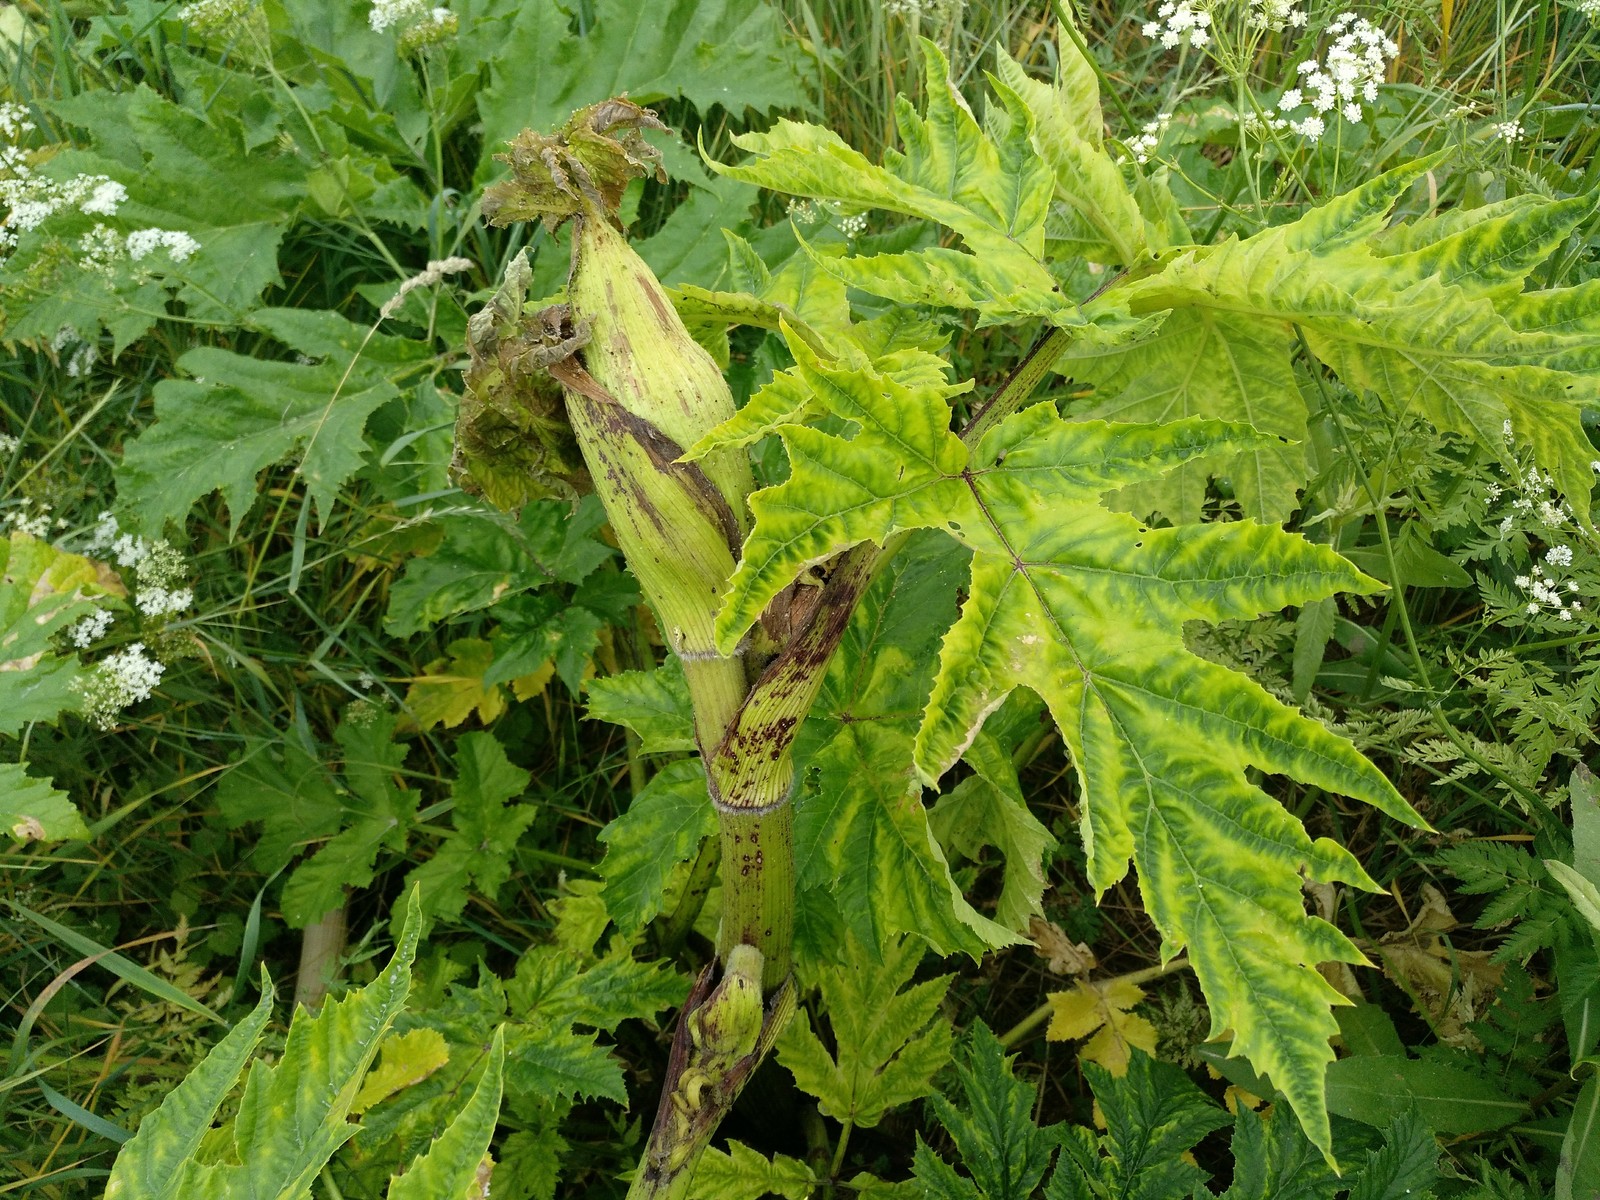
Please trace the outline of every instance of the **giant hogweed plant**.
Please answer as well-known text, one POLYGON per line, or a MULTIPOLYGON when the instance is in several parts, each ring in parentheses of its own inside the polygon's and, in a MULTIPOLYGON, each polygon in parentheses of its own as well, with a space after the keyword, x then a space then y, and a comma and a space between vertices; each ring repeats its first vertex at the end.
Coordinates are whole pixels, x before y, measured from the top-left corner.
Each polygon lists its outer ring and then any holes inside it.
MULTIPOLYGON (((1239 675, 1185 650, 1183 622, 1238 619, 1380 586, 1335 554, 1259 519, 1286 516, 1305 469, 1287 436, 1305 431, 1295 361, 1500 453, 1510 419, 1576 506, 1587 498, 1589 449, 1578 418, 1600 331, 1592 287, 1525 293, 1522 283, 1590 210, 1591 201, 1523 201, 1394 221, 1390 214, 1438 159, 1404 164, 1288 224, 1214 245, 1192 245, 1158 180, 1133 185, 1103 147, 1096 78, 1065 35, 1058 79, 1044 85, 1002 54, 981 123, 953 89, 938 49, 927 44, 926 111, 898 110, 902 148, 876 165, 823 127, 789 122, 736 139, 751 158, 723 173, 798 198, 927 221, 955 235, 880 254, 841 254, 820 245, 775 277, 747 254, 752 290, 736 294, 680 288, 675 310, 611 223, 626 180, 656 169, 640 133, 652 116, 619 100, 583 111, 555 138, 526 133, 512 143, 513 178, 485 200, 492 221, 574 222, 573 267, 566 305, 530 309, 517 272, 473 327, 476 386, 486 409, 511 410, 558 383, 594 486, 683 674, 722 858, 721 968, 709 967, 686 1005, 660 1110, 633 1194, 680 1195, 714 1127, 790 1013, 798 875, 866 906, 842 919, 870 934, 915 933, 937 950, 975 953, 1016 940, 1012 927, 978 913, 956 889, 919 797, 964 758, 981 774, 994 754, 984 724, 1021 687, 1042 697, 1068 747, 1080 787, 1079 825, 1092 884, 1102 893, 1133 868, 1167 958, 1185 951, 1210 1005, 1213 1026, 1288 1098, 1313 1143, 1331 1149, 1323 1091, 1336 994, 1316 964, 1364 961, 1349 939, 1302 908, 1302 879, 1374 886, 1344 847, 1313 837, 1256 783, 1260 773, 1286 776, 1422 826, 1422 818, 1353 747, 1239 675), (900 722, 812 711, 863 599, 922 530, 943 535, 964 578, 928 690, 900 722), (1002 387, 964 403, 931 311, 970 311, 980 326, 1042 325, 1033 350, 1002 387), (679 318, 719 352, 718 326, 751 324, 779 331, 793 362, 735 414, 712 360, 679 318), (1111 415, 1145 417, 1138 425, 1069 418, 1032 394, 1052 370, 1098 382, 1111 415), (1068 297, 1054 249, 1067 229, 1072 247, 1117 271, 1093 297, 1068 297), (1213 473, 1229 475, 1250 519, 1199 524, 1191 497, 1213 473), (742 448, 775 435, 787 453, 787 478, 755 490, 742 448), (1127 508, 1180 523, 1140 522, 1127 508)), ((1040 853, 1001 804, 975 832, 1013 858, 1040 853)), ((831 676, 872 674, 872 638, 856 638, 831 676)))
POLYGON ((790 122, 738 140, 750 157, 724 174, 799 198, 909 219, 879 254, 816 245, 775 273, 735 239, 745 292, 662 291, 616 230, 615 209, 629 180, 658 169, 640 133, 654 118, 622 100, 583 110, 555 137, 525 133, 511 144, 512 178, 485 201, 492 220, 572 223, 574 265, 563 305, 528 304, 528 271, 514 262, 494 302, 473 320, 460 464, 493 497, 594 487, 676 664, 596 690, 595 711, 633 725, 648 747, 698 750, 701 770, 669 768, 638 801, 670 812, 679 836, 661 840, 631 811, 608 831, 605 901, 614 920, 634 930, 667 907, 668 859, 694 862, 665 921, 680 930, 721 858, 719 957, 690 992, 634 1195, 684 1195, 719 1121, 793 1012, 793 964, 839 957, 847 938, 878 954, 910 933, 943 954, 1007 945, 1039 901, 1048 837, 1005 774, 1005 739, 1027 723, 1030 693, 1044 700, 1072 757, 1089 878, 1101 893, 1134 869, 1167 958, 1184 951, 1209 1001, 1213 1028, 1286 1096, 1314 1144, 1331 1149, 1323 1089, 1337 996, 1316 964, 1364 959, 1337 928, 1304 912, 1302 879, 1374 886, 1350 852, 1305 830, 1258 782, 1274 774, 1363 801, 1410 825, 1423 820, 1355 748, 1241 676, 1185 649, 1184 622, 1234 620, 1380 587, 1342 558, 1278 527, 1306 470, 1293 441, 1306 424, 1296 369, 1332 376, 1499 454, 1511 419, 1576 507, 1586 502, 1589 457, 1578 414, 1600 345, 1594 286, 1525 292, 1526 276, 1586 215, 1588 203, 1517 200, 1474 211, 1394 215, 1438 160, 1404 164, 1290 223, 1213 245, 1195 245, 1159 179, 1131 180, 1105 148, 1094 73, 1065 36, 1057 79, 1043 84, 1002 54, 982 121, 961 101, 929 44, 926 110, 899 109, 901 148, 876 165, 823 128, 790 122), (953 311, 1038 336, 1014 375, 984 395, 954 376, 937 316, 953 311), (739 323, 777 332, 792 362, 736 412, 716 366, 739 323), (945 852, 988 844, 1007 855, 1006 886, 992 918, 971 905, 954 883, 945 852), (1053 371, 1097 384, 1102 412, 1066 415, 1033 395, 1053 371), (1203 524, 1195 499, 1212 476, 1227 476, 1248 517, 1203 524), (773 437, 787 454, 788 476, 758 490, 745 449, 773 437), (1108 284, 1090 298, 1065 294, 1069 255, 1111 267, 1108 284), (963 759, 989 790, 953 788, 930 814, 920 799, 963 759), (587 471, 574 471, 547 419, 559 395, 587 471))

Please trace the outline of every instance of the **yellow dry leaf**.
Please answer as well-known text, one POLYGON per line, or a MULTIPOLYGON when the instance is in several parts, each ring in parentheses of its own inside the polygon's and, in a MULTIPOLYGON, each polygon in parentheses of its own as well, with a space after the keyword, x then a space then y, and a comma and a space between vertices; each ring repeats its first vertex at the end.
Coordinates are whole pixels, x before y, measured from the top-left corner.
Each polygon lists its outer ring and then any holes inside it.
POLYGON ((1245 1089, 1230 1083, 1224 1092, 1223 1099, 1224 1107, 1231 1113, 1237 1116, 1241 1108, 1253 1111, 1259 1110, 1264 1102, 1263 1098, 1245 1089))
POLYGON ((448 658, 429 663, 423 675, 413 678, 405 696, 405 703, 422 731, 441 724, 450 729, 459 725, 476 711, 481 722, 488 725, 506 709, 504 692, 497 684, 484 688, 483 678, 493 659, 493 651, 488 640, 467 638, 451 642, 447 648, 448 658))
POLYGON ((391 1034, 382 1044, 380 1062, 366 1077, 350 1110, 359 1115, 400 1090, 420 1082, 448 1063, 448 1049, 443 1035, 435 1029, 422 1028, 403 1034, 391 1034))
POLYGON ((1054 1010, 1046 1038, 1052 1040, 1089 1039, 1080 1051, 1080 1058, 1099 1063, 1115 1076, 1125 1075, 1132 1045, 1154 1055, 1157 1037, 1154 1027, 1145 1019, 1131 1012, 1132 1007, 1145 998, 1145 993, 1132 983, 1115 979, 1094 983, 1080 980, 1072 990, 1050 994, 1049 999, 1054 1010))
POLYGON ((1418 911, 1407 930, 1387 935, 1381 941, 1380 956, 1384 973, 1407 988, 1426 1010, 1425 1014, 1444 1043, 1474 1050, 1479 1045, 1467 1026, 1480 1018, 1493 1002, 1503 971, 1502 964, 1493 961, 1491 952, 1455 950, 1442 936, 1459 926, 1442 893, 1432 885, 1424 885, 1418 911))

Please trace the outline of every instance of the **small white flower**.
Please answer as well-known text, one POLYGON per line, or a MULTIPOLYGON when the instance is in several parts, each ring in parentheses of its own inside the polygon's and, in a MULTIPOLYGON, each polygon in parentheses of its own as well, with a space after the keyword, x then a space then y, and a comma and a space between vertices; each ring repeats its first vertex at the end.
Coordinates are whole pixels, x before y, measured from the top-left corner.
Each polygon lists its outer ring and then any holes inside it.
POLYGON ((102 638, 114 621, 114 616, 110 611, 97 608, 73 626, 70 636, 73 645, 80 649, 87 648, 102 638))
POLYGON ((1573 552, 1570 546, 1558 545, 1550 547, 1545 556, 1545 561, 1552 565, 1564 567, 1570 566, 1573 560, 1573 552))
POLYGON ((1496 123, 1492 126, 1495 136, 1509 144, 1515 144, 1525 140, 1525 129, 1519 120, 1513 119, 1504 122, 1496 123))
POLYGON ((118 713, 133 704, 150 698, 165 672, 164 664, 147 656, 143 642, 136 642, 123 651, 109 655, 98 663, 91 674, 73 681, 73 687, 83 699, 85 716, 102 729, 113 728, 118 713))
POLYGON ((12 435, 0 433, 0 455, 7 456, 14 454, 20 445, 20 440, 16 437, 12 435))
POLYGON ((1300 107, 1303 102, 1303 94, 1300 88, 1290 88, 1283 93, 1279 102, 1279 111, 1286 113, 1300 107))

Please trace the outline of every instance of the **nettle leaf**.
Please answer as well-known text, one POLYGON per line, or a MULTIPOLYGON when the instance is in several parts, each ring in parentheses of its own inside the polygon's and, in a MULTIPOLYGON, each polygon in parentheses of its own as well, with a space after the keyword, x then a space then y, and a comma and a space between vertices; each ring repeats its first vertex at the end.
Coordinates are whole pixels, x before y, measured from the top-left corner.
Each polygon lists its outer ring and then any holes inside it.
POLYGON ((780 1035, 775 1050, 802 1090, 818 1098, 819 1110, 845 1124, 874 1127, 887 1109, 931 1093, 933 1076, 949 1061, 953 1037, 949 1024, 938 1012, 952 977, 944 976, 906 988, 925 952, 919 939, 908 937, 884 948, 881 965, 854 940, 847 941, 843 963, 818 967, 816 975, 836 1049, 831 1055, 806 1019, 791 1021, 780 1035))
POLYGON ((930 1099, 938 1121, 953 1141, 971 1178, 961 1176, 918 1137, 912 1171, 929 1196, 963 1200, 1029 1200, 1048 1166, 1060 1136, 1058 1125, 1040 1129, 1032 1121, 1037 1098, 1036 1087, 1015 1078, 999 1041, 981 1021, 970 1032, 967 1051, 956 1070, 966 1104, 961 1109, 940 1094, 930 1099))
MULTIPOLYGON (((1099 505, 1102 495, 1196 459, 1258 446, 1265 438, 1241 426, 1185 420, 1161 427, 1062 421, 1048 403, 1012 415, 989 433, 972 453, 948 430, 948 411, 940 397, 871 374, 825 367, 796 339, 795 359, 822 406, 855 427, 854 437, 785 425, 791 477, 750 497, 756 521, 717 623, 718 640, 730 649, 771 598, 803 569, 862 541, 880 542, 917 525, 942 527, 973 551, 970 593, 943 644, 939 669, 915 745, 915 765, 924 781, 936 781, 965 750, 986 717, 1020 684, 1044 698, 1070 749, 1084 798, 1081 827, 1092 885, 1103 892, 1136 864, 1145 905, 1163 936, 1164 957, 1187 949, 1211 1008, 1215 1031, 1233 1027, 1239 1049, 1288 1095, 1320 1146, 1329 1144, 1322 1088, 1338 995, 1315 970, 1324 961, 1365 961, 1334 927, 1304 914, 1301 875, 1373 886, 1354 858, 1330 840, 1308 838, 1301 824, 1249 780, 1247 769, 1282 774, 1365 801, 1410 824, 1422 823, 1388 781, 1348 743, 1276 700, 1249 679, 1189 653, 1181 637, 1184 621, 1243 619, 1345 590, 1370 593, 1380 586, 1324 546, 1251 522, 1151 529, 1099 505)), ((836 770, 862 791, 893 786, 891 732, 858 722, 842 731, 836 770)))
POLYGON ((1081 1127, 1069 1130, 1057 1168, 1045 1194, 1049 1200, 1111 1195, 1133 1200, 1161 1200, 1188 1195, 1205 1180, 1204 1172, 1183 1157, 1207 1134, 1230 1123, 1228 1114, 1209 1101, 1179 1068, 1135 1052, 1126 1075, 1118 1079, 1097 1064, 1084 1064, 1084 1072, 1106 1123, 1103 1137, 1081 1127))
POLYGON ((311 1184, 331 1156, 359 1130, 347 1117, 381 1042, 405 1007, 421 924, 414 892, 408 903, 408 918, 389 964, 370 984, 326 1003, 315 1016, 301 1008, 294 1015, 283 1049, 271 1066, 259 1058, 250 1064, 225 1156, 201 1160, 202 1144, 212 1139, 212 1124, 222 1103, 233 1090, 272 1013, 270 981, 265 981, 261 1002, 143 1122, 118 1155, 106 1187, 108 1200, 295 1200, 308 1194, 311 1184))
POLYGON ((894 114, 904 149, 887 151, 879 167, 826 128, 782 119, 767 132, 736 135, 734 143, 754 156, 750 162, 716 168, 727 175, 778 191, 863 209, 879 209, 936 222, 959 234, 967 251, 936 247, 903 253, 816 259, 818 265, 853 286, 895 302, 975 309, 983 325, 1025 316, 1043 317, 1059 325, 1083 321, 1043 264, 1045 221, 1054 187, 1051 173, 1031 145, 1035 118, 1017 94, 1001 82, 995 85, 1001 103, 990 107, 981 125, 948 77, 948 63, 937 46, 924 39, 926 113, 919 115, 902 96, 894 114))
POLYGON ((535 805, 507 803, 524 794, 531 778, 530 773, 510 763, 500 742, 489 733, 473 732, 458 739, 453 759, 457 777, 451 789, 453 830, 428 860, 407 875, 406 886, 420 888, 425 916, 452 920, 462 913, 472 891, 492 899, 511 874, 511 861, 519 838, 538 814, 535 805))
POLYGON ((87 840, 90 832, 67 794, 55 789, 50 782, 28 775, 20 763, 0 763, 0 828, 18 842, 87 840))
POLYGON ((686 759, 666 765, 632 800, 627 811, 608 824, 598 835, 608 848, 599 870, 605 880, 604 906, 621 934, 630 939, 663 909, 668 885, 675 868, 694 857, 703 841, 716 833, 716 818, 708 794, 704 771, 698 759, 686 759))
MULTIPOLYGON (((1587 520, 1592 454, 1580 421, 1580 405, 1592 399, 1591 376, 1600 360, 1600 303, 1571 289, 1516 292, 1533 268, 1555 250, 1592 208, 1592 197, 1516 203, 1403 223, 1382 238, 1370 236, 1416 176, 1419 164, 1407 165, 1280 227, 1179 254, 1154 274, 1108 293, 1101 305, 1129 305, 1133 314, 1191 310, 1222 331, 1250 322, 1261 330, 1255 353, 1240 359, 1247 373, 1260 376, 1273 338, 1278 340, 1279 376, 1293 352, 1296 328, 1313 354, 1353 389, 1373 391, 1392 410, 1470 439, 1492 454, 1513 462, 1502 432, 1506 421, 1552 475, 1581 519, 1587 520)), ((1216 392, 1216 405, 1195 392, 1196 411, 1235 416, 1240 393, 1262 393, 1248 378, 1216 392)), ((1276 405, 1257 400, 1252 407, 1270 428, 1288 430, 1294 419, 1287 392, 1276 405)), ((1279 477, 1277 504, 1288 503, 1279 477)), ((1230 353, 1240 353, 1241 342, 1230 338, 1230 353)), ((1192 315, 1179 331, 1195 328, 1192 315)), ((1126 353, 1143 354, 1142 342, 1126 353)))

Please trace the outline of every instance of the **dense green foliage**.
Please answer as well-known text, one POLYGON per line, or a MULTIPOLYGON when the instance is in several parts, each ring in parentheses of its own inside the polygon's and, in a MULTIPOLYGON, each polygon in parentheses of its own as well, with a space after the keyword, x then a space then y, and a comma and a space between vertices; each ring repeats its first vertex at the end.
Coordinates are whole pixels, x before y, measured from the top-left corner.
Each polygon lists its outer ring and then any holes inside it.
MULTIPOLYGON (((1364 12, 1227 1, 1147 12, 951 0, 711 0, 311 4, 308 0, 109 0, 0 10, 0 979, 14 1032, 0 1076, 0 1190, 40 1196, 621 1196, 646 1141, 681 1006, 715 945, 725 895, 691 684, 582 470, 554 383, 500 409, 501 387, 548 360, 508 339, 521 318, 565 298, 571 228, 489 227, 480 214, 507 138, 624 91, 676 132, 647 132, 667 171, 621 193, 629 238, 729 381, 739 412, 683 451, 697 462, 751 456, 750 530, 715 616, 715 649, 825 645, 807 673, 757 697, 734 732, 784 731, 769 760, 711 764, 734 783, 793 769, 795 1015, 697 1170, 696 1197, 1592 1197, 1600 1178, 1600 806, 1589 770, 1600 711, 1600 550, 1591 523, 1600 368, 1600 13, 1592 2, 1364 12)), ((695 1043, 746 1041, 697 1022, 695 1043)))

